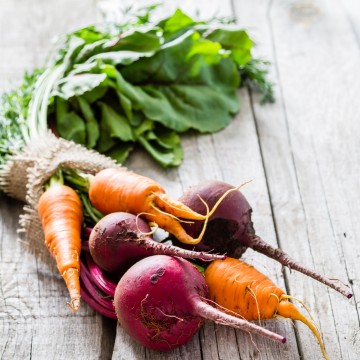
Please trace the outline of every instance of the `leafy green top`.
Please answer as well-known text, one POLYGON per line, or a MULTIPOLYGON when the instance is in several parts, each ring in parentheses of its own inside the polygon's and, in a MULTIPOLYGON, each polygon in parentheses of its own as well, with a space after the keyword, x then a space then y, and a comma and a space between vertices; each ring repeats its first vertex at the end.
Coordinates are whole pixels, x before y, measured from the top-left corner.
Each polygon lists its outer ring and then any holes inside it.
POLYGON ((52 63, 39 77, 40 70, 31 75, 26 75, 24 83, 19 89, 4 95, 0 109, 1 135, 0 152, 2 156, 18 148, 33 133, 41 133, 49 126, 62 137, 73 140, 123 162, 136 144, 143 146, 154 159, 164 167, 180 165, 182 158, 180 133, 193 129, 203 133, 219 131, 225 127, 239 109, 239 100, 236 93, 236 89, 248 82, 263 94, 262 102, 274 100, 271 85, 266 78, 267 72, 266 67, 267 63, 252 57, 253 42, 245 30, 212 21, 196 21, 178 9, 173 15, 154 24, 149 21, 153 6, 124 24, 105 24, 101 26, 89 26, 64 36, 52 63), (5 127, 11 129, 11 136, 5 135, 5 127), (26 126, 33 131, 26 131, 26 126))

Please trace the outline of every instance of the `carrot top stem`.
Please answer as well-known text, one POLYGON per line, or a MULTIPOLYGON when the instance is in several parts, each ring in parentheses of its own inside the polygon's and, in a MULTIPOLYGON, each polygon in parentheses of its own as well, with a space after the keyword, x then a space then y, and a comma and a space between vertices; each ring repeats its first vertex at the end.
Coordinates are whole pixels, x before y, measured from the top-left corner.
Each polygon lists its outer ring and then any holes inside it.
POLYGON ((79 194, 83 208, 84 216, 85 218, 89 218, 91 222, 95 224, 104 216, 100 211, 93 207, 89 199, 87 194, 81 193, 79 194))
POLYGON ((94 176, 90 174, 85 173, 78 170, 68 169, 64 170, 63 169, 64 178, 70 183, 78 190, 85 193, 88 193, 90 186, 92 180, 94 176))
POLYGON ((50 178, 46 183, 44 186, 44 190, 46 191, 48 189, 53 186, 60 185, 64 185, 64 178, 61 170, 59 168, 50 178))

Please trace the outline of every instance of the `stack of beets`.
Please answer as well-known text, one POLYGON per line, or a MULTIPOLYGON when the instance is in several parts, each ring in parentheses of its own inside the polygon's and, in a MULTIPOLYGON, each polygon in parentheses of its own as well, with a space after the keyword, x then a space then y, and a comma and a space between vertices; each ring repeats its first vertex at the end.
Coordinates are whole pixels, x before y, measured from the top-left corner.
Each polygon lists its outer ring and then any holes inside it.
MULTIPOLYGON (((269 318, 279 315, 302 321, 308 325, 317 337, 325 358, 327 358, 319 335, 314 324, 303 317, 288 300, 288 296, 252 267, 245 264, 246 271, 254 277, 245 283, 246 276, 236 272, 233 282, 242 284, 236 301, 241 302, 248 294, 247 307, 254 303, 257 310, 254 316, 246 316, 238 311, 244 304, 239 303, 234 307, 235 311, 226 302, 221 302, 224 295, 226 282, 222 274, 235 265, 225 265, 238 259, 247 248, 252 248, 278 261, 285 266, 303 273, 333 288, 349 298, 352 295, 344 285, 335 282, 302 266, 281 250, 266 243, 255 233, 251 219, 251 207, 239 189, 220 181, 206 181, 187 190, 179 200, 197 213, 209 216, 207 222, 200 220, 182 223, 184 230, 193 238, 198 238, 206 225, 206 231, 197 245, 185 245, 175 238, 171 238, 173 244, 154 241, 149 224, 137 215, 123 212, 114 212, 103 217, 93 228, 84 242, 81 260, 81 296, 90 306, 103 315, 118 320, 121 325, 136 341, 149 348, 165 351, 182 345, 191 339, 201 326, 205 319, 244 330, 248 332, 260 334, 276 341, 285 342, 286 338, 248 321, 269 318), (267 314, 261 310, 261 296, 254 292, 251 284, 268 280, 269 294, 274 300, 273 312, 267 314), (216 264, 221 264, 223 270, 218 280, 224 279, 223 284, 211 280, 216 264), (281 313, 279 303, 283 301, 287 303, 281 313), (205 276, 199 269, 205 270, 205 276)), ((233 274, 226 275, 230 279, 233 274)))

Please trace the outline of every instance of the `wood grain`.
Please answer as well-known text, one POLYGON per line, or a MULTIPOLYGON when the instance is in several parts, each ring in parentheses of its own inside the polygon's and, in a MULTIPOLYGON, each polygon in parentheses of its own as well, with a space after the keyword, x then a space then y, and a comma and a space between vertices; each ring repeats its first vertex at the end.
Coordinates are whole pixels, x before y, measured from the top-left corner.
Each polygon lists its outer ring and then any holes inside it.
MULTIPOLYGON (((262 1, 247 12, 245 2, 238 2, 237 12, 246 26, 253 30, 255 37, 262 39, 261 45, 262 54, 275 64, 272 75, 276 84, 277 103, 270 107, 259 107, 255 96, 253 104, 278 237, 282 248, 319 272, 351 284, 353 279, 359 278, 358 268, 352 259, 359 257, 359 245, 356 239, 354 224, 351 220, 353 211, 358 209, 357 197, 352 197, 343 181, 351 185, 353 194, 359 193, 359 183, 355 174, 358 170, 358 145, 353 144, 355 129, 358 125, 359 111, 355 104, 359 86, 359 48, 347 17, 340 6, 321 1, 297 1, 287 4, 280 1, 262 1)), ((333 291, 298 274, 287 272, 287 282, 290 293, 303 299, 310 308, 321 329, 329 356, 336 359, 353 359, 359 357, 359 308, 355 306, 358 298, 358 286, 352 286, 354 300, 348 301, 333 291)), ((315 343, 304 326, 298 326, 300 352, 305 359, 313 359, 315 343)))
MULTIPOLYGON (((165 2, 158 15, 169 14, 178 6, 193 16, 236 16, 239 24, 247 28, 257 43, 256 55, 272 60, 270 75, 275 85, 276 100, 275 104, 260 106, 258 95, 246 88, 238 92, 241 111, 224 131, 210 135, 187 134, 183 137, 184 161, 178 169, 161 169, 141 150, 136 150, 125 165, 132 170, 156 179, 174 196, 180 196, 184 189, 205 179, 220 179, 235 185, 253 178, 243 191, 253 208, 253 221, 257 233, 272 245, 280 247, 308 266, 324 274, 350 284, 355 297, 349 300, 300 274, 282 270, 277 262, 248 250, 243 259, 253 264, 291 294, 304 300, 319 326, 331 359, 354 360, 360 358, 360 266, 359 224, 360 202, 360 150, 358 141, 360 112, 357 105, 360 86, 359 5, 357 1, 329 2, 322 0, 260 0, 251 2, 243 0, 180 1, 165 2)), ((72 314, 66 306, 67 291, 55 267, 43 264, 39 257, 27 251, 15 232, 22 204, 1 195, 0 203, 0 359, 101 359, 148 360, 173 359, 203 360, 234 359, 299 359, 314 360, 322 358, 319 347, 309 330, 304 326, 280 319, 263 322, 267 328, 287 336, 287 344, 278 345, 258 337, 208 322, 187 345, 167 353, 160 353, 148 350, 135 343, 114 321, 103 318, 84 304, 78 313, 72 314)), ((121 8, 146 4, 146 0, 116 2, 112 0, 44 1, 0 0, 0 92, 19 83, 24 72, 43 65, 51 45, 49 40, 54 36, 102 19, 102 15, 113 20, 121 16, 121 8)))

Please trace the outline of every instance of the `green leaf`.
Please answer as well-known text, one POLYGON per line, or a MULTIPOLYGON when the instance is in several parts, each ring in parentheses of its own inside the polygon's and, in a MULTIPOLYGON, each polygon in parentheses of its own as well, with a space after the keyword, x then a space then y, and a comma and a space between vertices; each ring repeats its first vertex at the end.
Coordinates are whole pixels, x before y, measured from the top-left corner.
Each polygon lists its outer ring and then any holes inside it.
POLYGON ((243 83, 249 84, 251 88, 258 92, 262 95, 260 102, 262 104, 269 103, 273 103, 275 100, 273 89, 273 83, 269 82, 267 77, 268 73, 269 62, 260 59, 252 58, 245 66, 240 68, 240 73, 243 79, 243 83))
POLYGON ((117 142, 115 146, 105 153, 108 156, 112 158, 121 164, 122 163, 127 159, 130 153, 133 149, 135 144, 131 143, 126 143, 120 142, 122 143, 117 142))
POLYGON ((166 33, 175 33, 182 29, 194 24, 194 20, 184 13, 179 9, 177 9, 172 16, 165 21, 163 27, 166 33))
POLYGON ((60 50, 58 54, 55 59, 54 63, 57 64, 65 63, 68 68, 72 66, 77 56, 82 52, 84 47, 86 47, 90 44, 101 41, 103 42, 111 37, 110 33, 103 28, 103 30, 96 26, 93 25, 80 29, 66 35, 61 39, 60 50))
POLYGON ((84 122, 82 118, 73 111, 69 111, 69 104, 57 97, 56 106, 56 127, 58 131, 60 136, 68 140, 71 140, 80 144, 86 144, 86 127, 84 122))
MULTIPOLYGON (((124 51, 128 52, 122 60, 126 62, 126 56, 129 62, 135 61, 129 57, 130 52, 137 52, 141 54, 147 53, 151 53, 159 49, 162 41, 159 33, 159 29, 155 27, 143 26, 139 26, 139 28, 129 30, 110 39, 104 39, 87 45, 83 47, 77 56, 74 62, 78 64, 93 60, 99 58, 98 54, 103 54, 124 51)), ((105 58, 106 60, 106 55, 101 55, 105 58)), ((114 54, 113 59, 114 61, 114 54)))
POLYGON ((18 88, 0 95, 0 166, 5 162, 8 155, 11 155, 21 150, 26 143, 26 139, 31 133, 27 119, 29 106, 37 81, 44 70, 38 69, 30 73, 25 73, 22 84, 18 88))
POLYGON ((126 117, 117 112, 111 107, 107 104, 103 102, 100 102, 99 105, 101 109, 101 117, 102 129, 106 130, 111 138, 117 138, 123 141, 134 141, 134 136, 132 132, 132 129, 126 117))
POLYGON ((104 81, 104 83, 96 87, 89 91, 88 91, 81 95, 89 104, 95 103, 103 97, 106 93, 108 89, 108 87, 106 83, 106 81, 104 81))
POLYGON ((106 74, 92 74, 89 73, 85 74, 70 75, 60 80, 57 84, 57 88, 53 91, 52 96, 58 96, 66 100, 67 100, 74 96, 79 96, 100 86, 104 82, 106 78, 106 74))
POLYGON ((125 65, 123 66, 129 65, 142 57, 149 57, 153 56, 154 52, 150 52, 142 53, 144 52, 126 51, 112 51, 110 52, 100 53, 92 56, 85 62, 88 63, 100 61, 105 64, 109 64, 114 66, 121 65, 125 65))
POLYGON ((100 27, 95 25, 90 25, 90 26, 79 29, 72 33, 71 36, 81 38, 86 43, 92 43, 96 42, 100 40, 104 40, 104 38, 110 38, 111 36, 109 32, 104 27, 100 27))
POLYGON ((107 124, 101 120, 100 125, 100 134, 97 145, 96 149, 101 153, 105 153, 104 154, 116 145, 116 141, 115 139, 111 137, 110 133, 108 131, 107 124))
POLYGON ((140 136, 139 141, 141 144, 150 154, 156 161, 164 167, 174 166, 178 166, 181 162, 183 158, 183 153, 180 139, 179 135, 175 132, 166 128, 161 125, 157 124, 156 126, 152 126, 151 130, 145 132, 140 136))
POLYGON ((230 59, 224 59, 218 64, 202 68, 197 77, 193 77, 185 72, 178 75, 178 84, 170 81, 163 83, 165 74, 161 72, 159 81, 156 73, 151 78, 151 84, 140 86, 135 86, 126 81, 120 74, 115 74, 118 86, 118 91, 125 92, 131 101, 134 108, 142 111, 146 117, 178 132, 183 132, 192 128, 204 132, 211 132, 220 130, 228 124, 232 117, 239 109, 239 101, 236 94, 236 90, 239 85, 239 75, 237 69, 230 59))
POLYGON ((63 63, 66 64, 66 67, 70 67, 72 64, 73 60, 81 50, 86 44, 86 42, 82 39, 78 37, 73 37, 73 36, 68 38, 67 43, 67 50, 63 54, 58 60, 56 63, 59 64, 63 63))
POLYGON ((132 104, 129 98, 123 94, 121 93, 117 93, 123 110, 128 120, 132 123, 133 115, 132 108, 132 104))
POLYGON ((187 55, 187 62, 191 57, 196 56, 201 56, 205 59, 207 64, 215 64, 219 62, 223 56, 220 55, 221 45, 218 43, 204 39, 200 38, 200 36, 199 35, 198 41, 194 42, 194 43, 189 51, 187 55))
POLYGON ((129 51, 138 52, 142 53, 153 52, 159 49, 162 41, 161 39, 161 35, 158 28, 149 28, 148 26, 144 26, 137 29, 132 29, 127 32, 123 34, 117 39, 115 44, 112 44, 112 51, 129 51))
POLYGON ((86 99, 82 97, 78 97, 77 99, 84 118, 86 122, 85 124, 86 130, 86 146, 90 148, 94 148, 96 144, 100 134, 99 127, 99 125, 92 110, 90 105, 86 100, 86 99))
POLYGON ((180 144, 180 139, 179 135, 175 132, 170 130, 163 127, 158 127, 153 131, 149 131, 146 135, 147 140, 152 141, 150 140, 155 140, 158 144, 159 145, 165 149, 171 150, 172 149, 179 144, 180 144))
POLYGON ((191 30, 174 40, 163 45, 159 51, 154 54, 154 56, 147 58, 142 58, 126 67, 120 70, 125 80, 133 84, 138 84, 152 82, 171 83, 178 82, 179 77, 184 73, 189 74, 197 59, 192 59, 195 61, 189 61, 189 55, 188 55, 193 48, 195 43, 200 39, 199 34, 191 30))
MULTIPOLYGON (((128 82, 123 77, 114 67, 106 65, 103 70, 109 78, 114 79, 116 83, 115 87, 118 92, 123 94, 131 101, 133 108, 144 113, 146 117, 178 132, 183 132, 192 128, 204 132, 211 132, 220 130, 228 124, 232 117, 239 109, 239 102, 235 92, 239 84, 239 73, 230 59, 224 59, 216 66, 204 68, 199 74, 197 78, 193 78, 185 73, 179 74, 179 84, 177 85, 172 82, 168 84, 158 80, 154 73, 151 85, 135 86, 128 82)), ((163 80, 164 72, 159 76, 163 80)))
POLYGON ((73 59, 74 64, 79 64, 83 63, 90 58, 95 55, 104 52, 105 49, 110 46, 113 42, 114 41, 107 38, 103 38, 99 40, 85 45, 77 55, 74 60, 73 59))
POLYGON ((159 138, 152 132, 139 136, 139 142, 147 151, 161 166, 165 167, 176 166, 180 165, 183 157, 183 153, 179 138, 177 134, 172 135, 173 145, 171 148, 169 142, 165 148, 162 145, 164 139, 160 137, 159 138))
POLYGON ((108 77, 110 86, 114 88, 118 93, 121 105, 122 105, 126 114, 132 116, 129 112, 133 109, 138 110, 142 109, 142 104, 146 95, 141 88, 133 85, 125 80, 119 71, 114 67, 110 65, 103 65, 102 70, 108 77))
POLYGON ((142 121, 136 124, 137 125, 133 124, 133 126, 137 126, 133 129, 135 136, 136 139, 141 135, 146 132, 153 130, 154 126, 154 122, 148 119, 144 119, 143 117, 142 121))
POLYGON ((262 102, 274 100, 272 86, 268 80, 265 62, 252 58, 253 41, 244 30, 219 24, 215 19, 208 21, 196 21, 178 9, 171 16, 161 20, 155 25, 150 22, 150 14, 155 6, 148 6, 138 15, 129 7, 128 19, 118 24, 104 23, 77 30, 63 37, 51 67, 45 71, 38 86, 28 86, 25 81, 24 89, 9 93, 0 104, 0 132, 6 139, 0 141, 0 155, 11 153, 12 149, 19 149, 33 131, 44 128, 44 120, 48 116, 49 126, 55 122, 60 135, 106 153, 122 162, 126 158, 136 142, 140 143, 162 166, 174 166, 181 163, 182 153, 179 134, 193 128, 201 132, 213 132, 224 128, 239 109, 239 102, 236 91, 240 85, 249 84, 263 94, 262 102), (36 100, 31 112, 30 121, 26 121, 31 97, 36 100), (52 81, 64 74, 54 88, 52 81), (50 87, 53 91, 49 99, 48 94, 50 87))
POLYGON ((239 109, 239 103, 236 94, 223 94, 208 86, 174 85, 156 88, 148 86, 144 88, 148 95, 142 104, 144 113, 148 118, 161 123, 165 126, 178 132, 184 132, 192 128, 202 132, 213 132, 218 131, 226 126, 230 121, 232 117, 239 109))
POLYGON ((253 46, 253 42, 248 35, 246 31, 242 30, 216 29, 206 36, 207 39, 213 41, 220 43, 223 48, 227 50, 231 51, 231 56, 237 65, 242 66, 249 62, 251 58, 251 50, 253 46))

